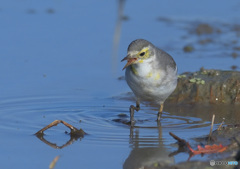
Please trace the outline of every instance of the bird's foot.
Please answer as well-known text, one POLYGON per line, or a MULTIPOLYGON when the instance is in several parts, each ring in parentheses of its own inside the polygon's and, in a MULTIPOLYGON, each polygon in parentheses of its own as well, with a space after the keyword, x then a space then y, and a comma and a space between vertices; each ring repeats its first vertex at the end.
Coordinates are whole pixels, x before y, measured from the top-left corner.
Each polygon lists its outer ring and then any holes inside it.
POLYGON ((136 107, 132 105, 131 105, 129 109, 130 113, 130 122, 131 126, 133 126, 135 122, 134 117, 134 110, 139 111, 140 110, 140 106, 138 105, 136 105, 136 107))
POLYGON ((162 112, 158 112, 157 122, 158 121, 159 123, 162 115, 162 112))

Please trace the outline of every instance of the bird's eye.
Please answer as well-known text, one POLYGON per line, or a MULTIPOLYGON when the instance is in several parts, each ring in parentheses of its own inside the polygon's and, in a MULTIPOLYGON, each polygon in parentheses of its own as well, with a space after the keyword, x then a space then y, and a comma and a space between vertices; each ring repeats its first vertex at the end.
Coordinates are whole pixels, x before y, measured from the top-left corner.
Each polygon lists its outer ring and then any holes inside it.
POLYGON ((143 52, 139 54, 141 55, 139 56, 144 56, 145 54, 145 52, 143 52))

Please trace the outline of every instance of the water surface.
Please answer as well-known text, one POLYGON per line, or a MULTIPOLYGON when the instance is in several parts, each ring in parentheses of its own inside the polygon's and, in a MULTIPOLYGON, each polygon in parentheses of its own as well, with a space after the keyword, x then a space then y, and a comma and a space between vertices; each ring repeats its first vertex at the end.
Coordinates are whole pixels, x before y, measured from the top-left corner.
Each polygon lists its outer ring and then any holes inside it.
MULTIPOLYGON (((191 111, 187 109, 176 107, 169 107, 165 109, 160 128, 156 122, 157 106, 142 105, 142 109, 134 115, 137 121, 135 129, 121 122, 129 119, 128 110, 130 104, 134 104, 134 100, 130 96, 125 97, 130 90, 123 80, 117 79, 125 74, 121 70, 124 64, 119 61, 125 56, 128 45, 132 40, 139 38, 147 39, 172 55, 176 61, 179 68, 179 73, 199 70, 201 67, 228 70, 239 62, 239 32, 238 28, 240 2, 236 1, 227 2, 218 0, 193 2, 189 0, 180 1, 125 1, 122 13, 125 19, 117 23, 119 2, 115 1, 40 1, 4 1, 0 8, 1 33, 0 48, 0 122, 1 168, 47 168, 55 156, 60 155, 56 168, 133 168, 146 164, 166 161, 172 164, 187 160, 188 154, 182 153, 170 158, 169 154, 178 148, 174 146, 175 140, 167 133, 172 132, 194 144, 193 138, 208 134, 210 126, 212 111, 191 111), (78 128, 82 128, 87 134, 84 138, 76 140, 72 144, 61 149, 54 149, 37 138, 34 133, 56 119, 61 119, 78 128), (221 29, 220 33, 216 31, 208 35, 197 35, 194 30, 201 23, 207 23, 216 30, 221 29), (190 44, 194 46, 194 51, 190 53, 184 53, 183 47, 190 44), (116 33, 120 36, 118 48, 113 48, 113 40, 116 33), (209 37, 213 42, 202 45, 198 42, 209 37), (232 57, 232 53, 237 53, 236 57, 232 57), (117 24, 122 29, 116 29, 117 24)), ((46 130, 45 139, 59 146, 64 145, 71 137, 64 132, 69 130, 62 125, 46 130)), ((223 114, 218 117, 218 124, 224 116, 232 119, 232 115, 223 114)), ((202 157, 193 157, 193 159, 209 160, 208 156, 202 157)))

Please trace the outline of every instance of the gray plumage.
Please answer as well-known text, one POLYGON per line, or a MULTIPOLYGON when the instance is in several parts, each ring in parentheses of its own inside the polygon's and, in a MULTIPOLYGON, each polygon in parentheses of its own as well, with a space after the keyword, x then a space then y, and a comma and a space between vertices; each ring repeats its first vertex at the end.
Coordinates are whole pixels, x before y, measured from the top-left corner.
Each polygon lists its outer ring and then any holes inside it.
POLYGON ((160 66, 161 67, 165 69, 166 69, 167 66, 169 66, 173 69, 175 70, 176 68, 176 64, 172 57, 166 52, 156 47, 155 48, 159 49, 154 51, 157 52, 156 55, 156 56, 161 58, 162 59, 157 59, 157 61, 160 66))
POLYGON ((146 40, 142 39, 137 39, 133 41, 132 41, 128 47, 128 52, 131 51, 139 51, 143 49, 144 47, 148 47, 148 46, 154 50, 150 51, 154 53, 150 53, 150 55, 155 55, 162 59, 157 59, 157 63, 154 63, 153 66, 156 65, 157 65, 157 68, 162 67, 160 68, 166 69, 167 66, 169 66, 173 68, 175 71, 176 67, 176 64, 172 57, 166 52, 160 49, 155 46, 150 42, 146 40))
POLYGON ((128 52, 131 51, 139 51, 143 48, 147 46, 149 46, 149 45, 154 47, 154 45, 150 42, 146 40, 142 39, 138 39, 133 41, 132 41, 128 47, 128 52))
POLYGON ((177 85, 177 67, 175 62, 171 56, 166 52, 156 47, 150 42, 146 40, 142 39, 137 39, 130 43, 128 49, 128 53, 126 57, 121 60, 123 61, 127 60, 127 64, 125 65, 123 69, 127 68, 126 69, 125 76, 127 82, 129 86, 132 90, 136 97, 136 107, 132 106, 130 107, 131 123, 132 124, 134 120, 133 119, 134 110, 139 110, 139 103, 142 101, 152 101, 156 102, 160 104, 158 115, 158 120, 159 122, 163 109, 163 103, 174 90, 177 85))

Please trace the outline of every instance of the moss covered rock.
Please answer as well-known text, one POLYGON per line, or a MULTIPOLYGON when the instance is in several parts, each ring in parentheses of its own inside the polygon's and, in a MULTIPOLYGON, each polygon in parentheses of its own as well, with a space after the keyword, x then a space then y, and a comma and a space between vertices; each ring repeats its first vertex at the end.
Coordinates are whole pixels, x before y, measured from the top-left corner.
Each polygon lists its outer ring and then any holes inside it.
POLYGON ((178 79, 178 85, 176 89, 168 99, 166 102, 171 103, 184 103, 196 104, 200 103, 200 104, 204 103, 217 104, 240 104, 240 72, 236 71, 209 70, 204 69, 200 69, 202 70, 192 73, 187 72, 180 75, 178 79))

